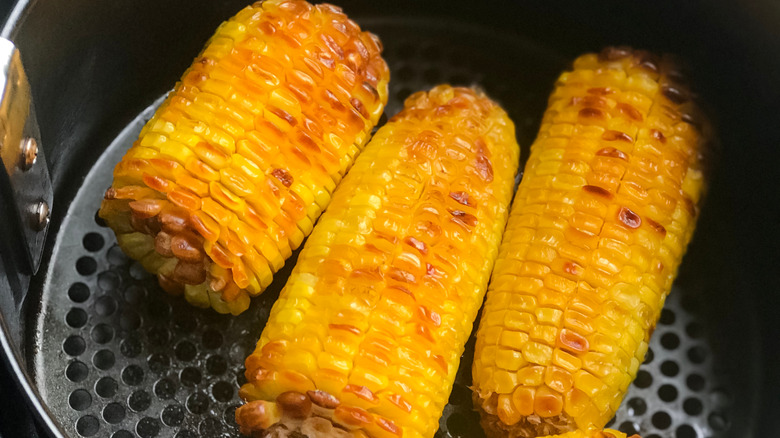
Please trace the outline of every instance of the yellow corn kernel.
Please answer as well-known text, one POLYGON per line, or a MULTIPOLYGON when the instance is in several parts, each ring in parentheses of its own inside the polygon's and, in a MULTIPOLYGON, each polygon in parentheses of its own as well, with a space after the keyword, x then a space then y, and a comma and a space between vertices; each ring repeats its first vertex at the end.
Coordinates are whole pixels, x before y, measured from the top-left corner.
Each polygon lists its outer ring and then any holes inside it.
POLYGON ((584 55, 575 61, 573 71, 562 73, 553 92, 515 197, 501 249, 490 283, 477 338, 473 376, 475 399, 488 436, 539 436, 581 429, 566 436, 609 436, 611 432, 598 431, 613 416, 646 353, 648 341, 694 229, 700 199, 704 190, 705 125, 696 123, 688 89, 678 81, 677 69, 669 59, 627 49, 607 49, 601 54, 584 55), (516 386, 512 388, 502 369, 517 370, 516 386), (502 396, 511 392, 519 420, 502 396), (515 360, 516 351, 524 361, 515 360))

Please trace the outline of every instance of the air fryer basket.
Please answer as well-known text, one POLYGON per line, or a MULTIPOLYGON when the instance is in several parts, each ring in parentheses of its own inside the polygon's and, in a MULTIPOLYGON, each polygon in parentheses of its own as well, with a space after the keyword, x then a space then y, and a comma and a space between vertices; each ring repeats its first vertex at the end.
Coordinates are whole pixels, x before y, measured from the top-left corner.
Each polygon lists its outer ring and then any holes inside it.
MULTIPOLYGON (((151 68, 130 82, 140 86, 144 78, 155 83, 144 88, 145 103, 124 86, 111 95, 102 81, 95 92, 78 90, 91 84, 68 81, 74 90, 65 89, 57 99, 46 87, 35 96, 43 110, 40 119, 53 170, 57 207, 42 269, 29 286, 18 339, 29 376, 62 434, 74 437, 217 437, 238 435, 233 414, 240 401, 236 390, 243 382, 243 360, 258 338, 271 307, 296 260, 293 255, 270 287, 244 314, 234 318, 195 308, 164 293, 149 274, 121 252, 110 229, 95 215, 105 189, 110 183, 113 169, 169 88, 216 24, 240 8, 239 2, 223 2, 209 9, 210 17, 192 18, 193 12, 182 13, 205 29, 187 34, 194 40, 175 45, 177 53, 158 45, 147 48, 176 58, 163 72, 151 68), (64 100, 81 91, 89 94, 86 117, 100 110, 100 93, 107 93, 106 110, 133 100, 134 113, 124 106, 120 117, 102 118, 104 127, 81 127, 77 118, 68 125, 50 118, 70 105, 64 100), (89 159, 79 163, 68 155, 83 150, 89 159), (65 137, 69 129, 75 133, 75 141, 65 137)), ((654 334, 647 357, 610 427, 649 438, 751 437, 761 421, 761 399, 766 396, 766 354, 761 345, 762 312, 751 284, 741 281, 749 263, 739 259, 746 238, 739 212, 751 209, 750 204, 734 194, 754 177, 736 174, 731 168, 716 173, 697 231, 654 334)), ((525 159, 555 78, 573 56, 565 45, 557 48, 558 38, 530 38, 515 28, 500 29, 463 16, 442 17, 425 10, 418 16, 391 14, 387 6, 355 6, 361 26, 381 36, 392 75, 387 116, 399 111, 407 95, 442 82, 480 86, 502 103, 516 123, 525 159)), ((469 393, 473 337, 467 346, 450 401, 442 417, 437 437, 482 437, 469 393)), ((126 60, 99 56, 112 50, 99 42, 92 45, 91 65, 69 64, 78 80, 91 78, 99 62, 116 62, 108 71, 127 67, 126 60)), ((729 161, 738 137, 728 132, 722 135, 723 147, 720 168, 740 164, 729 161)), ((731 113, 718 98, 710 99, 713 115, 722 132, 731 113)), ((28 53, 32 84, 48 62, 28 53)), ((694 68, 694 78, 706 77, 700 88, 715 95, 714 79, 694 68)), ((45 45, 21 34, 21 48, 45 45)), ((28 18, 35 26, 54 19, 44 14, 28 18)), ((576 51, 598 50, 600 46, 581 45, 576 51)), ((769 210, 769 221, 777 225, 778 217, 769 210)), ((7 320, 12 309, 0 308, 7 320)), ((769 243, 778 230, 769 229, 769 243)), ((96 15, 113 13, 99 8, 96 15)))

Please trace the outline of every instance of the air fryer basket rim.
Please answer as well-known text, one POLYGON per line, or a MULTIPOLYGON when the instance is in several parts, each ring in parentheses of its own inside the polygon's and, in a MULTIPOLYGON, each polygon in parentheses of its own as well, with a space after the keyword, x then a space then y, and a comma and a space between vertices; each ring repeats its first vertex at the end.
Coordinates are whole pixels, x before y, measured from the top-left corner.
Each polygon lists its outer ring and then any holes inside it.
MULTIPOLYGON (((767 305, 758 310, 765 315, 771 314, 767 308, 780 308, 778 297, 777 279, 770 279, 771 266, 769 256, 777 256, 778 238, 777 224, 780 219, 776 203, 763 209, 770 224, 769 229, 763 240, 756 229, 740 231, 741 244, 736 248, 740 255, 755 262, 750 272, 761 273, 763 277, 757 275, 750 279, 740 279, 734 287, 741 290, 765 290, 767 295, 759 298, 767 305)), ((4 361, 11 370, 38 420, 48 432, 56 436, 65 436, 50 416, 33 382, 24 366, 19 350, 12 345, 13 341, 8 338, 4 330, 0 330, 0 341, 4 361)), ((763 341, 763 369, 764 389, 760 430, 769 433, 780 427, 780 420, 771 415, 779 406, 776 397, 772 397, 780 387, 777 370, 772 367, 780 359, 780 355, 770 348, 772 332, 765 329, 770 326, 767 317, 757 319, 765 334, 763 341)), ((752 213, 762 210, 757 207, 760 202, 760 196, 766 197, 777 196, 777 190, 768 189, 769 184, 761 185, 760 183, 770 183, 774 174, 768 163, 775 160, 768 159, 756 165, 756 169, 764 169, 745 177, 746 185, 757 186, 756 193, 746 195, 748 200, 736 206, 752 213)), ((31 14, 36 12, 35 8, 45 2, 41 0, 23 0, 17 3, 3 29, 2 36, 13 37, 23 32, 25 22, 31 14)), ((772 101, 778 95, 777 90, 767 86, 766 93, 762 94, 754 90, 747 91, 755 103, 756 113, 761 112, 764 123, 746 124, 750 129, 756 125, 771 126, 776 118, 767 111, 779 109, 772 101)), ((45 256, 50 258, 59 226, 67 210, 67 202, 60 202, 55 214, 45 256)), ((767 133, 759 133, 751 132, 752 137, 746 135, 746 140, 752 140, 767 147, 774 138, 767 133)), ((755 73, 758 78, 771 77, 775 66, 765 59, 755 73)), ((39 272, 38 277, 32 279, 31 290, 43 284, 44 280, 39 272)), ((59 193, 71 198, 76 190, 60 188, 59 193)), ((775 39, 767 42, 767 47, 773 49, 780 47, 775 39)), ((24 53, 23 58, 34 58, 36 54, 24 53)), ((536 6, 536 13, 550 10, 536 6)), ((726 11, 725 2, 720 2, 717 6, 726 11)), ((739 170, 745 171, 748 167, 743 161, 739 170)), ((56 168, 62 173, 67 166, 56 168)), ((751 225, 756 226, 759 222, 747 221, 751 225)), ((39 304, 28 303, 28 307, 34 307, 39 304)), ((55 147, 49 142, 47 148, 55 147)), ((227 17, 216 17, 218 21, 227 17)), ((212 29, 204 29, 207 34, 212 29)), ((123 127, 126 122, 117 124, 123 127)), ((728 144, 735 145, 733 140, 728 144)), ((715 105, 723 105, 722 101, 715 105)), ((56 138, 50 134, 48 138, 56 138)), ((379 9, 387 8, 380 5, 379 9)), ((751 130, 745 127, 745 132, 751 130)), ((777 151, 772 157, 777 157, 777 151)), ((773 51, 776 55, 780 51, 773 51)), ((732 140, 736 136, 731 134, 732 140)), ((569 50, 563 50, 568 54, 569 50)))

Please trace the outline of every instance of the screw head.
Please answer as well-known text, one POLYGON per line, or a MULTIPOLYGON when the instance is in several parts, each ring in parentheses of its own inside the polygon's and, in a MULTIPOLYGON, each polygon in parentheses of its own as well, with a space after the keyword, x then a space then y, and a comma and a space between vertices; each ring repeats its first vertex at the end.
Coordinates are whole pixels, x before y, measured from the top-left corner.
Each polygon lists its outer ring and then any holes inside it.
POLYGON ((50 209, 48 203, 44 201, 40 201, 34 205, 32 212, 32 224, 34 228, 38 231, 44 230, 49 223, 50 219, 50 209))
POLYGON ((36 139, 32 137, 28 137, 23 139, 21 143, 21 164, 22 170, 26 171, 30 169, 34 165, 37 160, 38 148, 38 144, 36 139))

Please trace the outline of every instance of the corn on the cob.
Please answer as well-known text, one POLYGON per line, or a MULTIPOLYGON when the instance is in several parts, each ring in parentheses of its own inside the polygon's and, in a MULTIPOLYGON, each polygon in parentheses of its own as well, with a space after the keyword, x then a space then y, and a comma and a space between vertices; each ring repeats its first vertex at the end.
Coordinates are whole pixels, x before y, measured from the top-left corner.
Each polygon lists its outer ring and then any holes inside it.
POLYGON ((294 250, 299 246, 330 199, 330 194, 364 145, 387 100, 388 69, 382 57, 379 39, 361 30, 336 7, 328 5, 313 6, 300 0, 270 0, 247 7, 220 27, 168 97, 142 131, 139 138, 114 170, 114 182, 107 192, 99 214, 116 233, 121 248, 159 278, 160 285, 171 294, 182 294, 194 305, 237 314, 249 307, 249 296, 261 293, 294 250))
POLYGON ((432 437, 452 386, 460 358, 482 300, 508 212, 519 155, 512 122, 498 105, 471 89, 440 86, 427 93, 418 93, 407 99, 405 109, 378 131, 336 192, 332 202, 309 239, 284 290, 275 305, 255 351, 246 360, 247 383, 239 393, 248 403, 237 410, 237 421, 244 433, 264 431, 272 436, 309 436, 432 437))
POLYGON ((624 433, 615 430, 609 429, 600 430, 596 429, 596 430, 585 431, 579 430, 569 432, 559 435, 545 437, 548 438, 641 438, 640 436, 635 434, 629 437, 624 433))
POLYGON ((473 372, 475 405, 481 410, 484 428, 495 437, 535 437, 580 429, 601 428, 614 415, 648 348, 648 341, 693 231, 704 183, 705 134, 691 96, 672 60, 622 48, 610 48, 599 54, 584 55, 574 62, 573 70, 562 74, 551 97, 515 199, 487 295, 477 339, 473 372))

